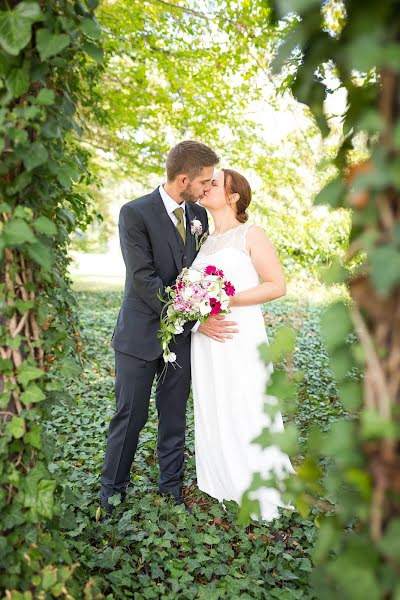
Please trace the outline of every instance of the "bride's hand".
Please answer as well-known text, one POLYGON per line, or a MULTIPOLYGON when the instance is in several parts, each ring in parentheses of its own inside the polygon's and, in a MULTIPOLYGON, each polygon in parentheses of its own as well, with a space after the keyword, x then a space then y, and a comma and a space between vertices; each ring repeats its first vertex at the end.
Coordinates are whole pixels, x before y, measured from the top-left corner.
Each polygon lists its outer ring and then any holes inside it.
POLYGON ((212 315, 207 318, 207 320, 202 323, 198 329, 198 331, 211 338, 217 341, 221 342, 225 342, 226 339, 232 339, 234 334, 240 332, 237 328, 237 322, 232 321, 228 321, 225 319, 225 315, 212 315))

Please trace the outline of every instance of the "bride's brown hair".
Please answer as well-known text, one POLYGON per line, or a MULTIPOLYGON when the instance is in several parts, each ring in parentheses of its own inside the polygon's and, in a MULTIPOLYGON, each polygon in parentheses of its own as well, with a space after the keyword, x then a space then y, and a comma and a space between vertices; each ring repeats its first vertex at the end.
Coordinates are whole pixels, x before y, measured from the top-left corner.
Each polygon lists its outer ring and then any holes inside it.
POLYGON ((239 199, 236 204, 237 213, 236 217, 239 222, 244 223, 248 220, 248 215, 246 211, 251 201, 252 194, 250 186, 246 178, 239 173, 233 170, 223 168, 222 170, 224 174, 224 187, 227 198, 232 194, 236 193, 239 194, 239 199))

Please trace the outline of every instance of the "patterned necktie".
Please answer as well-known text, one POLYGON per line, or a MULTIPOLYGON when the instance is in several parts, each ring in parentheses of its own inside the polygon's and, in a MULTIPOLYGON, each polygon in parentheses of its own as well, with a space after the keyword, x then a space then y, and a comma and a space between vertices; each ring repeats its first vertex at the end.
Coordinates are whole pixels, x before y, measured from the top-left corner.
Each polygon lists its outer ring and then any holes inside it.
POLYGON ((176 227, 182 238, 184 243, 185 243, 186 237, 186 232, 183 219, 184 217, 184 209, 181 207, 177 207, 173 212, 177 219, 177 222, 176 227))

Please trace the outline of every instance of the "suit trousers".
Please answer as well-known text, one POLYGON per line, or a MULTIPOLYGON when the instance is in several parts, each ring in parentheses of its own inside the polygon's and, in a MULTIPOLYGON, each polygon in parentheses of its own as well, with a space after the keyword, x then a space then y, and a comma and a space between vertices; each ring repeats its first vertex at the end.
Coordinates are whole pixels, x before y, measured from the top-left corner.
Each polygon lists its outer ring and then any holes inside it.
POLYGON ((140 432, 147 422, 152 385, 156 374, 159 380, 156 391, 156 404, 158 419, 157 451, 160 471, 159 482, 160 492, 170 493, 177 497, 181 496, 183 481, 187 399, 189 395, 191 375, 190 366, 190 345, 191 337, 190 333, 185 337, 179 335, 180 343, 170 344, 170 350, 177 355, 177 365, 169 364, 165 374, 160 378, 165 365, 162 355, 154 360, 147 361, 115 350, 115 382, 116 410, 110 422, 108 431, 104 464, 101 475, 101 505, 109 509, 108 498, 119 492, 125 497, 125 489, 130 481, 130 470, 134 459, 140 432))

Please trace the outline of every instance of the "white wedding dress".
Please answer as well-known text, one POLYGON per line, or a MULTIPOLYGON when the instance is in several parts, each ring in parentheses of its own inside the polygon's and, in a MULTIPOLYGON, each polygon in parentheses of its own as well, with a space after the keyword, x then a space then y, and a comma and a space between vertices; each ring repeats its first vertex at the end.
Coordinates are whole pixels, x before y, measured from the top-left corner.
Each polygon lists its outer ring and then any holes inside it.
MULTIPOLYGON (((276 398, 265 395, 266 382, 272 371, 272 364, 266 367, 260 358, 258 348, 261 343, 268 341, 261 307, 257 305, 246 307, 234 307, 227 319, 237 322, 239 331, 223 343, 215 341, 198 331, 192 334, 191 357, 195 428, 195 453, 198 488, 220 501, 233 500, 240 504, 243 492, 249 487, 254 472, 259 472, 263 478, 273 471, 279 477, 294 471, 288 456, 273 445, 263 450, 260 445, 250 443, 266 426, 275 431, 283 431, 282 417, 279 412, 272 423, 263 409, 265 401, 276 402, 276 398)), ((219 235, 209 236, 202 246, 192 266, 198 270, 210 264, 218 267, 233 284, 238 292, 257 286, 260 281, 247 250, 246 237, 251 224, 246 223, 219 235)), ((250 498, 259 500, 262 519, 270 520, 279 516, 277 507, 294 508, 284 504, 278 491, 272 488, 262 488, 251 493, 250 498)))

